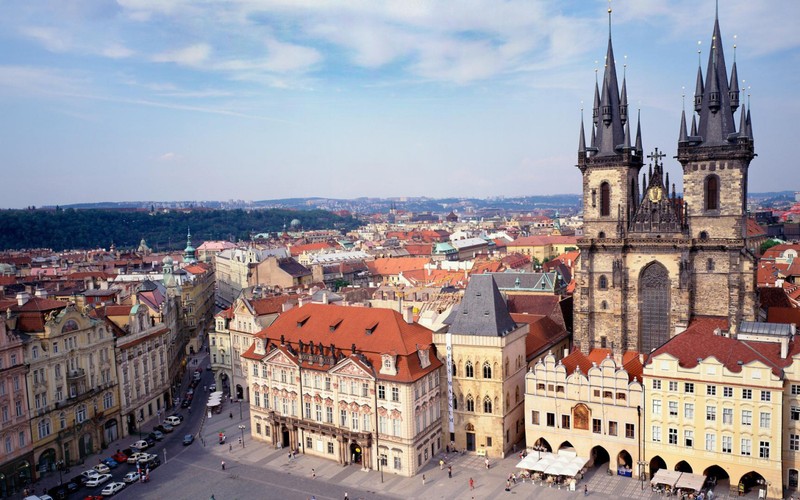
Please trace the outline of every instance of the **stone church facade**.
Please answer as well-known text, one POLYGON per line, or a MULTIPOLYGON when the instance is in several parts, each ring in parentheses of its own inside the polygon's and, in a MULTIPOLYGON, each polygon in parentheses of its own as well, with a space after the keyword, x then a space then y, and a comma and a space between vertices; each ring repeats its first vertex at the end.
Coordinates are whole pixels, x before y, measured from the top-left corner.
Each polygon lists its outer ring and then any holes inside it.
POLYGON ((577 241, 582 256, 576 272, 574 345, 587 355, 592 348, 610 348, 618 362, 626 351, 650 352, 687 327, 692 316, 727 316, 733 328, 741 322, 755 320, 755 258, 746 245, 746 204, 748 171, 754 152, 750 115, 740 103, 736 62, 728 79, 719 27, 716 21, 705 77, 699 66, 690 131, 683 111, 676 157, 682 168, 683 194, 678 196, 663 167, 664 154, 657 150, 644 157, 639 120, 633 139, 625 78, 619 88, 610 36, 603 80, 595 86, 593 114, 588 147, 582 122, 577 165, 583 176, 584 235, 577 241), (738 108, 738 127, 734 118, 738 108))

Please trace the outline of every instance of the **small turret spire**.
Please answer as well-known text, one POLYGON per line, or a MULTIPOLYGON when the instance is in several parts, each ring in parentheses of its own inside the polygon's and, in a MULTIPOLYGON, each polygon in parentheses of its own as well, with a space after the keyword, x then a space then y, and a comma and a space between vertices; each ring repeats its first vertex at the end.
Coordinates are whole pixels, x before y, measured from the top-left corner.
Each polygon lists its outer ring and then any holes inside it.
POLYGON ((747 105, 748 105, 746 121, 747 133, 747 135, 752 142, 754 138, 753 135, 751 120, 751 111, 752 107, 750 103, 750 94, 748 94, 748 101, 747 105))
POLYGON ((630 128, 630 124, 631 123, 627 122, 625 124, 625 128, 623 145, 623 149, 626 150, 630 150, 631 148, 630 128))
POLYGON ((627 111, 628 109, 628 104, 626 84, 626 78, 624 75, 620 99, 620 118, 623 124, 626 124, 628 115, 627 111))
POLYGON ((581 122, 580 126, 579 145, 579 153, 585 153, 586 151, 585 138, 584 125, 583 112, 583 108, 581 108, 581 122))
POLYGON ((746 106, 742 103, 740 115, 739 134, 740 137, 748 137, 747 132, 747 115, 746 106))
MULTIPOLYGON (((732 112, 735 112, 739 105, 739 94, 740 96, 738 81, 738 75, 736 59, 736 43, 734 43, 734 62, 733 62, 730 80, 729 91, 730 102, 732 112)), ((734 35, 734 39, 736 39, 736 35, 734 35)))
POLYGON ((702 108, 702 103, 704 88, 702 70, 700 58, 701 58, 701 51, 700 46, 701 42, 698 40, 698 69, 697 74, 695 96, 694 106, 696 112, 700 112, 702 108))
POLYGON ((685 114, 685 110, 682 110, 681 119, 680 129, 679 134, 679 143, 688 142, 687 129, 686 119, 685 114))
POLYGON ((691 133, 690 133, 692 137, 696 137, 697 135, 697 131, 696 116, 694 113, 692 117, 691 133))
POLYGON ((641 110, 639 109, 637 113, 637 130, 635 142, 635 147, 638 155, 641 156, 643 153, 641 133, 641 127, 640 116, 641 110))

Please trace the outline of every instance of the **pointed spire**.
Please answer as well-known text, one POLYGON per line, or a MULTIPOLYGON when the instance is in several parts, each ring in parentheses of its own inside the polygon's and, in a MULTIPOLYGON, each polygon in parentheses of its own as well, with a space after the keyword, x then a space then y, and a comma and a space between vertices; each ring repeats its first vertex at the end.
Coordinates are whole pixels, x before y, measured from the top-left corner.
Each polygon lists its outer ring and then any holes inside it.
POLYGON ((751 110, 751 106, 749 106, 747 112, 746 124, 747 130, 747 135, 752 142, 753 138, 753 134, 751 122, 751 116, 750 112, 751 110))
POLYGON ((696 116, 694 113, 692 117, 691 134, 690 132, 691 137, 696 137, 697 135, 697 131, 696 116))
POLYGON ((625 150, 629 150, 631 149, 630 128, 630 123, 626 121, 625 125, 625 129, 623 145, 623 149, 625 150))
POLYGON ((669 179, 669 173, 667 172, 666 174, 666 178, 664 184, 667 188, 667 190, 670 184, 669 179))
MULTIPOLYGON (((702 70, 700 66, 698 67, 695 96, 695 111, 700 113, 702 107, 704 88, 702 70)), ((698 53, 700 52, 698 49, 698 53)))
POLYGON ((626 85, 626 78, 624 75, 623 80, 620 101, 620 118, 623 124, 626 124, 628 115, 627 111, 628 109, 628 105, 626 85))
POLYGON ((748 137, 747 130, 747 116, 746 105, 742 104, 740 113, 739 136, 742 137, 748 137))
POLYGON ((599 125, 600 96, 599 91, 599 85, 597 81, 597 69, 595 69, 596 81, 594 99, 593 115, 593 119, 594 125, 599 125))
POLYGON ((583 109, 581 109, 581 120, 579 140, 579 153, 585 153, 586 151, 585 138, 584 126, 583 113, 583 109))
POLYGON ((687 129, 686 119, 685 114, 685 110, 683 110, 681 116, 681 121, 679 135, 679 143, 688 142, 687 129))
POLYGON ((718 18, 715 18, 710 50, 705 78, 705 83, 698 123, 698 136, 702 138, 703 146, 713 147, 728 144, 729 139, 736 137, 736 126, 731 99, 732 94, 729 84, 725 62, 722 38, 718 18))
POLYGON ((637 130, 635 142, 635 146, 638 156, 642 156, 643 152, 642 143, 641 130, 641 126, 640 117, 641 111, 639 108, 637 115, 637 130))
MULTIPOLYGON (((731 109, 732 112, 735 112, 739 105, 739 93, 737 63, 734 61, 732 68, 730 80, 730 88, 729 92, 731 109)), ((734 44, 734 48, 736 47, 734 44)))
POLYGON ((592 150, 596 151, 597 150, 596 145, 596 129, 594 125, 592 125, 591 128, 591 138, 590 145, 592 149, 592 150))
MULTIPOLYGON (((617 148, 624 142, 624 128, 620 113, 620 95, 610 30, 605 64, 604 76, 599 91, 600 100, 599 105, 599 119, 596 132, 596 145, 599 156, 606 156, 618 154, 617 148)), ((611 10, 609 6, 609 27, 611 18, 611 10)))

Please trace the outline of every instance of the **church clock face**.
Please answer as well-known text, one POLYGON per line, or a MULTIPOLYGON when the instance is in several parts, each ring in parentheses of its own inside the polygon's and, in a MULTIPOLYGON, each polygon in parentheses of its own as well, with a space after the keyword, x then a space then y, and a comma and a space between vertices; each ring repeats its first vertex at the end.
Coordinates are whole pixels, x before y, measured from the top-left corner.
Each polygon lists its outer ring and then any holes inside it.
POLYGON ((656 203, 660 201, 663 195, 663 188, 656 186, 649 188, 648 197, 652 203, 656 203))

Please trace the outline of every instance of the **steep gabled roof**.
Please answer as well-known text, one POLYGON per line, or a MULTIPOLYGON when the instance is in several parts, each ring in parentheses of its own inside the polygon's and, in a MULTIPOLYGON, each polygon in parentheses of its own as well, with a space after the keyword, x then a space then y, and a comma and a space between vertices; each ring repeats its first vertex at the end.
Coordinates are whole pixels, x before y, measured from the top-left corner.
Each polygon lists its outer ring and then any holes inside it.
POLYGON ((497 287, 492 274, 474 275, 470 280, 464 293, 464 297, 453 320, 449 331, 456 334, 465 334, 485 336, 504 336, 515 330, 517 326, 510 314, 506 304, 497 287))

